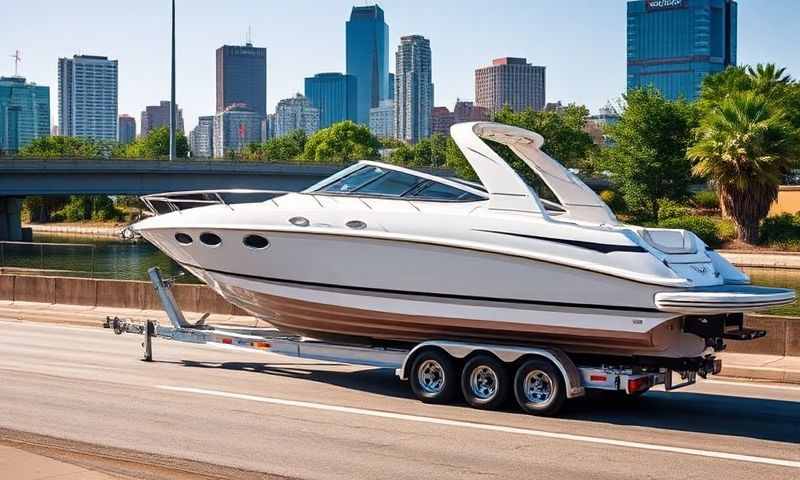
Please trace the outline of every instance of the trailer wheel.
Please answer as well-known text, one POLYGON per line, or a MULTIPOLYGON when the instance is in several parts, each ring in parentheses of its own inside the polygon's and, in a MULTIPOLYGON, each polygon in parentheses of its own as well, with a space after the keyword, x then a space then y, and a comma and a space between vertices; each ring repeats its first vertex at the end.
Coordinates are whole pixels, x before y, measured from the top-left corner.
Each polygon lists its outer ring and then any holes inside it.
POLYGON ((418 399, 425 403, 443 404, 452 401, 457 393, 458 387, 458 368, 452 357, 438 350, 426 350, 416 355, 412 364, 410 379, 411 388, 418 399))
POLYGON ((479 354, 469 360, 463 368, 461 378, 461 389, 467 403, 474 408, 483 409, 496 409, 503 405, 507 398, 510 391, 511 381, 506 366, 491 355, 479 354))
POLYGON ((540 358, 533 358, 523 363, 517 370, 514 380, 514 394, 519 405, 526 413, 543 416, 552 416, 558 414, 566 399, 566 391, 565 384, 562 374, 550 361, 540 358))

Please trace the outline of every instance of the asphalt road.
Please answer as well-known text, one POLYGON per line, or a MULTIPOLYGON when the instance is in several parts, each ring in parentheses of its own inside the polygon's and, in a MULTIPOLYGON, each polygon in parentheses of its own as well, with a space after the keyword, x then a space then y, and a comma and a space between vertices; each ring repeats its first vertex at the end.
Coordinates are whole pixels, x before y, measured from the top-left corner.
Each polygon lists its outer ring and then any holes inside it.
POLYGON ((155 341, 155 363, 141 362, 140 336, 115 336, 108 330, 0 321, 0 440, 24 442, 46 451, 48 447, 82 457, 96 456, 128 464, 128 471, 141 471, 140 478, 160 478, 148 464, 207 474, 207 478, 256 478, 265 476, 325 479, 515 478, 604 479, 678 478, 779 479, 800 478, 800 387, 709 381, 675 392, 652 391, 632 403, 594 397, 570 402, 561 418, 536 418, 512 410, 485 413, 462 405, 436 406, 420 404, 391 371, 298 360, 275 355, 155 341))

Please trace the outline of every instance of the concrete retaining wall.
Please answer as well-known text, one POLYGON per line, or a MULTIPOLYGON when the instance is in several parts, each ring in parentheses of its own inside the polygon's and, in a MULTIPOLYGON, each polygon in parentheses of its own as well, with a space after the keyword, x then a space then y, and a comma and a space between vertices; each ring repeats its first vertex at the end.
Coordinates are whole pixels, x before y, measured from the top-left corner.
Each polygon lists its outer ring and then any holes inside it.
MULTIPOLYGON (((158 310, 162 308, 155 291, 149 282, 18 275, 0 275, 0 300, 30 302, 153 310, 158 310)), ((800 356, 800 317, 784 317, 761 315, 751 315, 746 318, 745 327, 767 330, 768 336, 752 341, 728 341, 729 352, 791 356, 800 356)), ((177 284, 173 288, 173 295, 183 310, 191 312, 231 315, 247 315, 247 313, 225 301, 221 296, 204 285, 177 284)))
POLYGON ((729 341, 727 351, 735 353, 762 354, 788 356, 800 356, 800 317, 785 317, 765 315, 748 315, 745 320, 745 327, 750 328, 767 330, 767 336, 760 339, 749 341, 729 341))
MULTIPOLYGON (((149 282, 116 280, 16 275, 0 275, 0 300, 76 305, 154 310, 158 310, 162 308, 155 291, 149 282)), ((181 284, 173 286, 173 293, 179 305, 184 311, 231 315, 247 315, 247 313, 229 303, 205 285, 188 285, 181 284)))

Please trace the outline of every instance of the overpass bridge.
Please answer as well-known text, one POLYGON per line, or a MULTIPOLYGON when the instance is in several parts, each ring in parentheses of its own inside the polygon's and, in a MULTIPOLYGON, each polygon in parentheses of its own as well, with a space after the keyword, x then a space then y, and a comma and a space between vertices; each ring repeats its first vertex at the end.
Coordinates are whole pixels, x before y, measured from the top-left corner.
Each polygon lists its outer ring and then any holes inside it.
POLYGON ((294 164, 218 161, 194 161, 184 160, 174 161, 95 159, 34 159, 0 158, 0 240, 22 240, 20 211, 23 198, 27 196, 70 195, 75 194, 142 195, 170 191, 243 188, 299 191, 338 171, 343 165, 294 164))

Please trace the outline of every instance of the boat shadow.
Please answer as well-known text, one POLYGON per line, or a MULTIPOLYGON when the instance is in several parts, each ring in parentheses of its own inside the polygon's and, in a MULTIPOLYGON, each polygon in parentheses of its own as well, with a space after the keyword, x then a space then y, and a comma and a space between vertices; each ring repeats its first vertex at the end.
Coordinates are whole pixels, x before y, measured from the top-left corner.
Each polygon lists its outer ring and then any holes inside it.
MULTIPOLYGON (((651 391, 638 398, 628 398, 598 393, 567 402, 560 418, 578 421, 650 428, 705 434, 712 434, 800 444, 800 402, 713 394, 709 393, 651 391)), ((342 365, 328 362, 308 363, 295 362, 275 363, 233 362, 201 362, 182 360, 182 364, 188 367, 244 371, 294 378, 331 385, 372 394, 398 398, 414 398, 407 383, 399 380, 390 369, 368 368, 356 371, 327 370, 319 367, 342 365)), ((519 412, 511 400, 503 410, 507 412, 519 412)))

